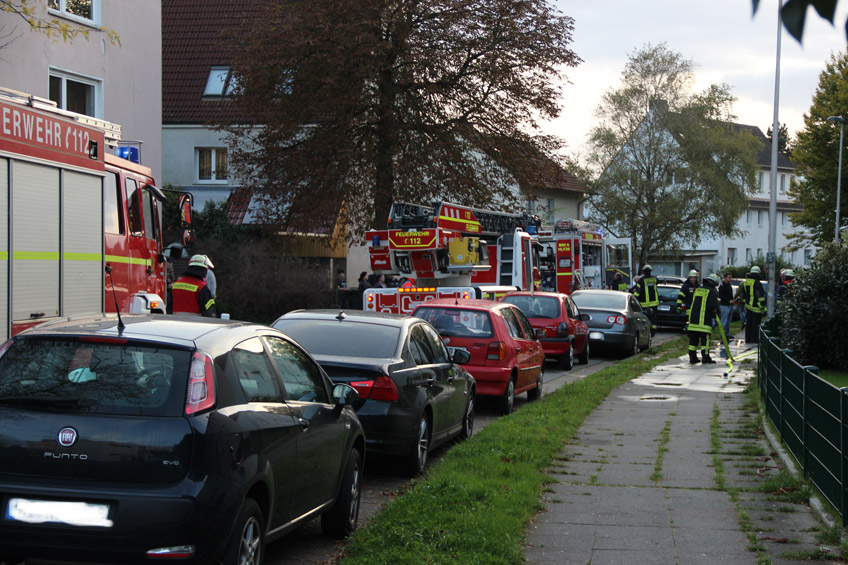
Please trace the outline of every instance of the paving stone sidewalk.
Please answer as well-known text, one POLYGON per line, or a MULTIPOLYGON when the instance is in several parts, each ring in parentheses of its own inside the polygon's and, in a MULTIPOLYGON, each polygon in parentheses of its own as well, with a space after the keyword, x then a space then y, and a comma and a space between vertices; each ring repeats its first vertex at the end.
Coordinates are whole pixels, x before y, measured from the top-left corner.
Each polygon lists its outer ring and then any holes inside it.
MULTIPOLYGON (((834 560, 839 547, 818 541, 826 527, 806 504, 793 502, 796 492, 790 487, 780 493, 782 462, 766 439, 756 406, 745 392, 757 362, 737 364, 726 378, 727 365, 690 365, 687 357, 681 357, 619 387, 591 414, 550 472, 552 481, 543 499, 543 508, 528 529, 525 555, 528 563, 631 564, 768 564, 793 563, 813 557, 834 560), (770 479, 777 486, 764 486, 770 479)), ((744 346, 736 346, 736 356, 744 351, 744 346)))

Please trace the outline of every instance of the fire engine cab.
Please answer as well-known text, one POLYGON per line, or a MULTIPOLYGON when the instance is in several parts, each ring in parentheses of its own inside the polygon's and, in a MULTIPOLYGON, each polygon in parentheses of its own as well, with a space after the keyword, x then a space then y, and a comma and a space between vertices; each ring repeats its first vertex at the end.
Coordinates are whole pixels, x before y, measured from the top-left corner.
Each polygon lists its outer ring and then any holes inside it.
POLYGON ((0 89, 0 325, 5 339, 29 327, 55 317, 87 313, 124 312, 165 312, 165 259, 162 254, 161 205, 165 195, 155 186, 150 168, 109 153, 115 151, 126 156, 137 156, 138 148, 120 145, 120 125, 58 109, 52 101, 6 89, 0 89))

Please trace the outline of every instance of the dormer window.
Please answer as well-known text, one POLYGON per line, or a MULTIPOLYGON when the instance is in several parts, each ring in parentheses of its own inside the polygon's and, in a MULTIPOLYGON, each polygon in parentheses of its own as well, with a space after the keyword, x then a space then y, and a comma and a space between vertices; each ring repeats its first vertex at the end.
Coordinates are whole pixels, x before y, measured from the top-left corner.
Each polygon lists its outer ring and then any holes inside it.
POLYGON ((203 95, 207 96, 222 97, 231 95, 235 83, 231 67, 227 66, 215 66, 211 68, 204 91, 203 95))

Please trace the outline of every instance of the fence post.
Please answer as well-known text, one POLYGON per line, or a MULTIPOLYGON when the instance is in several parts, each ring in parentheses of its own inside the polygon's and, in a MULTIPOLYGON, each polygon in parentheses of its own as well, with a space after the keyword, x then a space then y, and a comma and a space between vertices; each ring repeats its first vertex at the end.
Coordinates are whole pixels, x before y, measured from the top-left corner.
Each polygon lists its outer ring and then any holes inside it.
POLYGON ((848 506, 848 497, 846 491, 846 473, 847 471, 845 463, 846 440, 845 433, 846 423, 845 419, 846 415, 846 392, 848 392, 848 387, 843 387, 840 390, 840 450, 840 504, 841 508, 838 509, 842 518, 842 522, 843 528, 848 522, 846 519, 846 506, 848 506))

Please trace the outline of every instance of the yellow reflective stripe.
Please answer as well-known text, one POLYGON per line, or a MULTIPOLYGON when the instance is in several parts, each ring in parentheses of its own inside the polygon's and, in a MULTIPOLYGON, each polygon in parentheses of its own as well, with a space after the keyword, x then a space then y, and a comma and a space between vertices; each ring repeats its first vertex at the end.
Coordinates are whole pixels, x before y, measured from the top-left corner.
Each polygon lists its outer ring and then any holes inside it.
POLYGON ((8 252, 4 251, 2 252, 0 252, 0 260, 4 261, 8 261, 8 257, 9 258, 8 252))
POLYGON ((65 252, 63 256, 65 260, 72 261, 95 261, 99 262, 102 261, 103 257, 100 253, 69 253, 65 252))
POLYGON ((205 304, 204 309, 206 310, 210 309, 215 303, 215 299, 211 299, 205 304))
POLYGON ((105 257, 106 261, 110 262, 127 264, 147 266, 152 266, 152 262, 150 259, 140 258, 132 258, 124 256, 106 255, 105 257))
POLYGON ((175 290, 184 290, 192 292, 196 292, 200 286, 184 282, 175 282, 172 287, 175 290))
POLYGON ((60 256, 59 252, 26 251, 13 251, 13 260, 46 260, 57 261, 60 256))
POLYGON ((557 273, 557 276, 572 276, 573 273, 571 272, 565 272, 561 273, 557 273))

